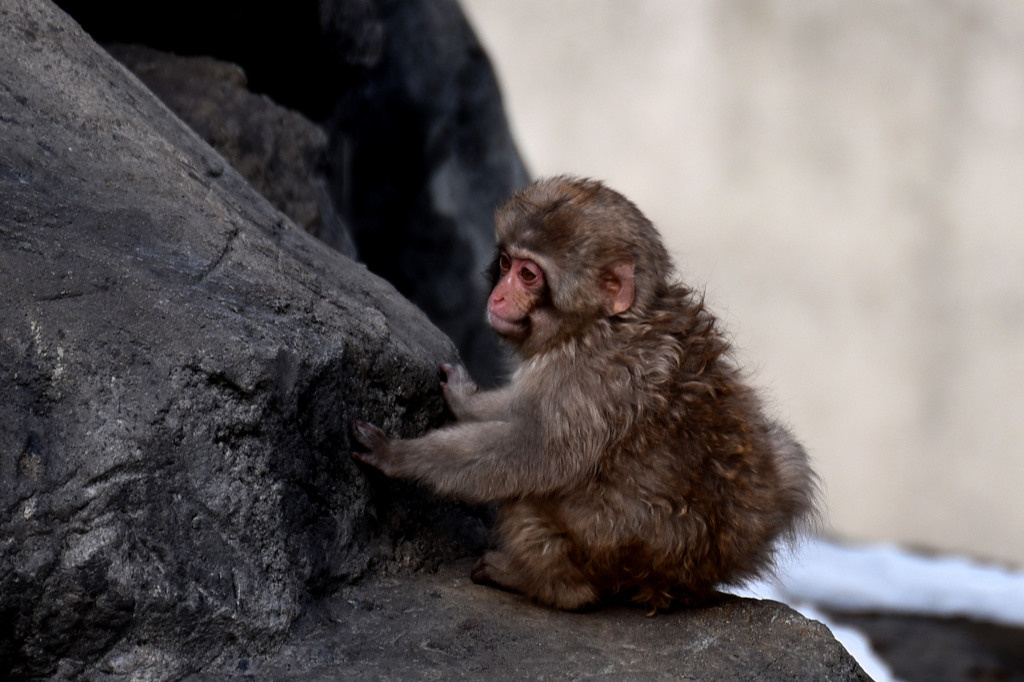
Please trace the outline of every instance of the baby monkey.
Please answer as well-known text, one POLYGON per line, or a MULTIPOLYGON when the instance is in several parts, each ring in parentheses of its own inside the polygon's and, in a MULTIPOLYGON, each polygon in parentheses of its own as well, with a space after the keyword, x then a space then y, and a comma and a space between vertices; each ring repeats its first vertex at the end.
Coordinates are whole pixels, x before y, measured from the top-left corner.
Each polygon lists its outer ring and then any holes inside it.
POLYGON ((390 476, 417 480, 441 494, 473 502, 498 502, 497 549, 486 553, 471 572, 473 581, 500 586, 559 609, 579 609, 607 598, 628 599, 661 610, 708 600, 717 585, 739 583, 770 567, 775 539, 792 532, 813 512, 815 479, 804 450, 784 427, 766 416, 760 400, 731 360, 728 340, 698 294, 674 279, 672 262, 654 226, 628 199, 597 181, 564 176, 542 180, 517 192, 496 213, 497 254, 487 312, 490 325, 512 346, 520 359, 507 387, 480 392, 462 367, 444 365, 442 391, 456 422, 412 440, 391 440, 373 424, 354 422, 355 437, 369 450, 352 456, 390 476))

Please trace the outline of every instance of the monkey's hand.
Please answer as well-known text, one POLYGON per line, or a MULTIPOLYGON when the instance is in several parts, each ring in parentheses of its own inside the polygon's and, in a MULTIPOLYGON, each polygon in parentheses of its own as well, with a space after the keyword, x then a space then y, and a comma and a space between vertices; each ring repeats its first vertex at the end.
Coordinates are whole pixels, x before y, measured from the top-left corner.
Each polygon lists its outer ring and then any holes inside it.
POLYGON ((364 452, 351 451, 351 457, 355 460, 372 466, 389 476, 395 476, 398 472, 397 463, 392 451, 390 439, 382 430, 370 423, 354 419, 352 423, 352 430, 356 438, 368 450, 364 452))
POLYGON ((444 398, 449 408, 458 420, 464 420, 469 417, 470 405, 478 390, 477 385, 473 382, 464 366, 447 364, 439 365, 446 378, 441 383, 441 387, 444 398))

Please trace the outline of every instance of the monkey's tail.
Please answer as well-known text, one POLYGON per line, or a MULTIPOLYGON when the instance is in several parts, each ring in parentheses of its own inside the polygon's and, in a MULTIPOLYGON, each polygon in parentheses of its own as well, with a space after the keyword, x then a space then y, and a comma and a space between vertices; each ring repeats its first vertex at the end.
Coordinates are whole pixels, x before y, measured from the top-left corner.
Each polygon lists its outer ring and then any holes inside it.
POLYGON ((781 539, 794 543, 800 536, 814 534, 821 530, 823 520, 820 502, 821 497, 820 480, 811 467, 809 457, 805 449, 785 426, 775 422, 769 426, 769 437, 775 457, 775 461, 779 484, 779 509, 782 519, 782 528, 781 539))

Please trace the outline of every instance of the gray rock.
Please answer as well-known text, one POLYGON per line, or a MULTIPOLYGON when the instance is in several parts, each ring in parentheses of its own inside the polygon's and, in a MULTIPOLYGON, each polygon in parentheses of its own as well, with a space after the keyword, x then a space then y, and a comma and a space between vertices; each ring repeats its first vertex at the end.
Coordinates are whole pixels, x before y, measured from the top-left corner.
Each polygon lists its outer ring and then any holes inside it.
POLYGON ((361 472, 349 459, 348 421, 356 416, 385 422, 396 433, 411 434, 444 418, 435 363, 457 357, 452 344, 391 287, 294 226, 63 13, 44 0, 8 0, 0 6, 0 392, 0 674, 72 676, 83 669, 170 677, 195 669, 226 647, 262 649, 281 638, 312 596, 378 568, 415 566, 466 553, 466 538, 482 540, 486 529, 472 517, 361 472))
POLYGON ((235 0, 184 0, 144 3, 127 0, 60 0, 60 4, 101 42, 139 43, 180 54, 212 56, 242 66, 252 89, 324 126, 328 133, 327 171, 330 196, 354 238, 360 259, 420 307, 454 342, 478 383, 493 384, 504 374, 503 353, 485 322, 483 310, 487 289, 483 273, 493 256, 493 212, 498 203, 529 179, 508 128, 496 79, 488 59, 455 0, 300 0, 286 5, 235 0))
MULTIPOLYGON (((332 163, 346 172, 337 174, 336 195, 352 228, 361 259, 419 305, 455 341, 474 377, 483 385, 494 384, 504 369, 494 359, 502 357, 482 314, 489 286, 482 274, 494 256, 493 209, 529 179, 510 135, 492 66, 455 0, 409 0, 376 4, 383 35, 381 54, 339 102, 329 125, 332 163)), ((340 7, 349 4, 342 0, 327 4, 340 7)))
POLYGON ((226 659, 191 679, 195 682, 252 679, 301 680, 308 682, 335 680, 564 680, 604 679, 644 682, 652 680, 812 680, 816 682, 865 680, 869 678, 823 624, 808 620, 780 603, 725 596, 711 607, 649 617, 638 608, 609 608, 583 613, 565 613, 531 605, 518 596, 472 584, 467 577, 470 563, 447 565, 435 575, 395 576, 345 588, 300 622, 293 636, 272 656, 226 659))
POLYGON ((951 618, 901 613, 858 613, 832 612, 828 615, 834 622, 856 628, 867 636, 876 652, 890 667, 897 678, 906 682, 957 682, 963 680, 988 680, 1004 682, 1024 682, 1024 628, 958 617, 951 618))
POLYGON ((137 45, 112 44, 104 47, 134 73, 180 118, 221 154, 262 194, 299 226, 334 248, 351 257, 355 257, 355 246, 329 195, 325 171, 327 136, 323 129, 299 113, 280 106, 265 95, 257 95, 248 90, 244 71, 236 65, 201 56, 184 57, 137 45))
POLYGON ((859 679, 864 675, 823 627, 778 605, 727 598, 715 606, 649 619, 629 608, 570 615, 537 608, 516 596, 469 584, 461 557, 479 551, 487 531, 483 513, 445 503, 357 468, 348 457, 350 418, 369 418, 397 435, 410 436, 445 419, 435 363, 456 359, 453 345, 391 287, 292 224, 136 79, 47 0, 6 0, 0 11, 0 379, 0 677, 108 680, 221 679, 225 677, 304 679, 539 677, 859 679))

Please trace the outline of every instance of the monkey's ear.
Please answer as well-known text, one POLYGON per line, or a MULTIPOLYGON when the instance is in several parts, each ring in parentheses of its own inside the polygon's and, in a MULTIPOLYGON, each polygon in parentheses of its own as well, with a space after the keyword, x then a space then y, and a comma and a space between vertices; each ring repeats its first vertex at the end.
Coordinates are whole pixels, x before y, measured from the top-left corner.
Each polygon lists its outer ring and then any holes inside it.
POLYGON ((632 259, 627 258, 613 262, 602 274, 600 285, 606 315, 611 316, 623 313, 632 306, 635 296, 635 265, 632 259))

